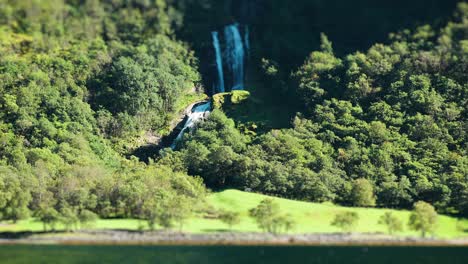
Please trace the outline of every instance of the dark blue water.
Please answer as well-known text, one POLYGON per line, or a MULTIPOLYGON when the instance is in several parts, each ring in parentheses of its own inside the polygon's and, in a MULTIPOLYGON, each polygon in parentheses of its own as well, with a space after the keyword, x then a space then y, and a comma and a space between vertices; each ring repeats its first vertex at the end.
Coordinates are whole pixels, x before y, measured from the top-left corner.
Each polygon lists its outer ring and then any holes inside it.
POLYGON ((49 246, 39 245, 0 245, 0 263, 9 264, 29 263, 40 264, 64 263, 68 264, 79 263, 162 263, 166 264, 179 263, 227 263, 263 263, 267 264, 278 263, 351 264, 365 263, 374 264, 446 264, 468 264, 468 247, 354 247, 318 246, 314 247, 302 246, 232 246, 228 247, 222 246, 71 246, 53 245, 49 246))

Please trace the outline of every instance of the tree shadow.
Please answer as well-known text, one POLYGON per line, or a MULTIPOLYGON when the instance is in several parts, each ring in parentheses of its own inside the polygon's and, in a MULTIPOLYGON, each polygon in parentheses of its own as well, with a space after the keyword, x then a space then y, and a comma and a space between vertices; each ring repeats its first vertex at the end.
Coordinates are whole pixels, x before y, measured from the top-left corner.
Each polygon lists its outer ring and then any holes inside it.
POLYGON ((0 232, 0 239, 26 239, 34 235, 54 234, 59 234, 68 233, 65 231, 59 230, 61 231, 24 231, 16 232, 12 231, 0 232))
POLYGON ((166 233, 170 231, 166 230, 145 230, 125 229, 121 229, 117 228, 115 229, 81 229, 70 231, 61 230, 49 231, 18 231, 20 232, 10 231, 0 232, 0 239, 13 240, 26 239, 30 238, 35 235, 49 235, 54 234, 58 235, 60 234, 75 233, 79 234, 80 233, 89 233, 98 235, 108 233, 123 233, 134 234, 157 233, 166 233))
MULTIPOLYGON (((124 232, 128 233, 137 234, 148 232, 150 231, 145 229, 144 230, 132 229, 117 228, 115 229, 100 229, 94 230, 92 229, 88 231, 93 232, 124 232)), ((81 231, 85 231, 87 230, 83 230, 81 231)))
POLYGON ((209 233, 224 233, 235 232, 235 230, 229 229, 214 229, 208 228, 206 229, 201 229, 201 231, 209 233))

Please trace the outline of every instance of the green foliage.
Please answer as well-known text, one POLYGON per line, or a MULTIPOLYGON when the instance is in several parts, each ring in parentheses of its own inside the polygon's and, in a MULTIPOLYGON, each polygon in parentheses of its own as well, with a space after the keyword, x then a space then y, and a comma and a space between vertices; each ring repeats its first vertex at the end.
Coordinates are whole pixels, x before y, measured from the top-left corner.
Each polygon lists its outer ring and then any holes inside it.
POLYGON ((420 231, 422 237, 426 237, 428 233, 433 235, 437 225, 438 219, 438 215, 433 206, 423 201, 420 201, 414 204, 414 210, 410 216, 408 224, 410 228, 416 231, 420 231))
POLYGON ((82 228, 92 228, 96 223, 99 218, 97 214, 93 213, 92 211, 86 210, 82 210, 79 214, 78 216, 80 224, 82 228))
POLYGON ((399 232, 403 230, 403 226, 402 221, 391 212, 385 212, 379 219, 378 224, 383 225, 385 225, 387 229, 389 234, 392 235, 396 232, 399 232))
POLYGON ((289 215, 285 215, 281 214, 279 206, 274 200, 270 199, 262 200, 258 206, 249 210, 249 215, 256 220, 258 227, 265 232, 276 234, 283 232, 281 231, 287 232, 294 228, 295 223, 293 219, 289 215))
POLYGON ((128 176, 124 176, 125 182, 116 182, 113 193, 108 193, 114 197, 108 197, 109 202, 114 210, 111 214, 122 217, 123 216, 146 220, 150 229, 154 230, 157 225, 167 229, 173 227, 177 224, 181 228, 185 220, 190 217, 192 213, 204 204, 205 189, 200 179, 196 178, 188 177, 183 173, 179 172, 175 172, 166 167, 153 165, 146 167, 139 165, 125 172, 128 176))
MULTIPOLYGON (((428 25, 391 34, 388 44, 375 44, 364 52, 355 52, 339 58, 330 41, 323 33, 321 51, 313 51, 294 74, 290 83, 284 87, 294 88, 287 100, 288 105, 298 105, 300 110, 292 122, 292 128, 260 131, 257 125, 244 122, 242 114, 254 112, 231 111, 226 93, 214 96, 214 105, 235 119, 229 120, 217 109, 211 117, 186 136, 180 150, 190 175, 200 175, 211 189, 231 187, 309 201, 330 201, 343 204, 372 207, 410 208, 415 201, 422 200, 430 202, 441 213, 467 214, 468 163, 466 149, 466 88, 466 55, 463 34, 468 25, 461 17, 465 16, 466 4, 460 3, 454 20, 438 31, 428 25)), ((283 87, 282 66, 271 59, 262 59, 263 74, 283 87)), ((248 108, 255 97, 251 96, 240 105, 232 106, 241 109, 248 108)), ((274 87, 274 91, 281 94, 281 88, 274 87)))
POLYGON ((371 182, 370 182, 366 179, 357 179, 352 182, 351 197, 351 202, 352 202, 354 206, 363 207, 371 207, 375 206, 376 202, 375 196, 374 195, 373 186, 371 182))
POLYGON ((101 122, 102 131, 109 137, 122 137, 126 135, 132 136, 137 132, 150 129, 159 130, 168 124, 167 118, 176 111, 179 98, 183 98, 183 94, 188 94, 200 78, 196 68, 195 59, 182 43, 170 40, 167 36, 158 35, 153 38, 145 40, 143 44, 123 50, 118 52, 108 70, 102 73, 102 80, 93 84, 93 91, 96 99, 93 103, 96 108, 104 108, 112 113, 110 118, 106 112, 101 112, 107 116, 101 122))
POLYGON ((29 210, 28 205, 31 199, 31 196, 29 190, 26 185, 26 180, 20 179, 22 178, 14 169, 0 166, 0 219, 5 220, 11 220, 16 223, 18 220, 27 218, 29 215, 29 210))
POLYGON ((249 98, 250 94, 248 91, 240 90, 236 90, 231 92, 225 93, 220 93, 213 95, 212 100, 214 109, 222 109, 227 110, 227 108, 233 108, 238 107, 241 103, 249 98))
POLYGON ((158 214, 156 218, 158 224, 165 228, 170 228, 177 224, 178 224, 180 230, 184 223, 191 215, 193 211, 192 202, 196 202, 189 199, 185 199, 182 197, 177 198, 173 198, 167 201, 160 203, 157 209, 158 214))
POLYGON ((69 207, 65 207, 61 209, 59 218, 59 222, 62 223, 65 228, 65 230, 69 232, 74 230, 77 229, 79 222, 79 218, 76 211, 73 209, 69 207))
MULTIPOLYGON (((298 93, 301 99, 300 99, 307 107, 311 108, 316 104, 324 99, 327 95, 327 91, 333 91, 333 87, 339 84, 338 83, 339 79, 334 76, 336 72, 342 65, 342 61, 334 56, 332 52, 327 50, 328 51, 315 51, 310 54, 305 63, 294 75, 298 80, 298 93)), ((322 45, 328 45, 326 42, 322 45)), ((323 41, 327 41, 325 38, 323 41)))
POLYGON ((57 223, 60 221, 60 214, 53 208, 48 208, 42 209, 42 208, 36 212, 36 216, 39 221, 43 223, 43 231, 47 231, 47 230, 48 225, 53 232, 56 228, 57 223))
MULTIPOLYGON (((467 26, 467 3, 460 3, 452 21, 440 30, 427 25, 391 34, 388 42, 343 56, 324 33, 320 35, 320 50, 310 52, 310 46, 294 39, 273 43, 268 49, 261 49, 258 68, 258 75, 269 89, 266 94, 278 94, 273 103, 280 113, 299 111, 289 129, 277 129, 276 116, 263 116, 259 108, 268 104, 258 100, 256 85, 252 85, 252 96, 245 91, 214 95, 213 100, 214 110, 209 119, 187 133, 176 151, 166 151, 149 165, 122 157, 136 146, 142 133, 167 131, 172 120, 187 102, 187 98, 199 98, 201 78, 194 53, 186 44, 176 40, 174 32, 187 36, 188 27, 182 27, 183 17, 190 20, 198 15, 193 12, 179 13, 187 8, 200 8, 198 1, 53 1, 3 1, 0 5, 0 149, 0 219, 16 221, 33 215, 53 230, 58 222, 70 230, 93 224, 97 218, 137 218, 147 221, 150 228, 182 226, 204 200, 205 184, 214 189, 232 187, 308 201, 328 201, 359 206, 374 206, 408 208, 417 200, 429 201, 440 212, 468 215, 467 109, 467 42, 465 38, 467 26), (310 54, 299 68, 294 70, 284 57, 304 57, 306 48, 310 54), (236 121, 228 118, 225 113, 237 117, 236 121), (254 123, 243 122, 253 116, 254 123)), ((273 215, 262 228, 270 232, 290 229, 294 225, 287 216, 270 211, 273 215)), ((415 214, 411 225, 425 234, 433 230, 415 214)), ((299 9, 310 5, 300 1, 279 17, 288 18, 299 9)), ((228 9, 219 0, 203 7, 209 10, 228 9)), ((303 34, 304 43, 317 42, 318 34, 303 34)), ((273 8, 266 16, 284 5, 277 0, 264 4, 273 8)), ((270 39, 278 33, 256 29, 270 39)))
POLYGON ((158 212, 157 223, 165 226, 181 222, 190 214, 186 204, 202 204, 205 188, 198 178, 189 177, 186 173, 161 165, 156 167, 126 159, 122 156, 132 149, 130 142, 144 131, 151 130, 158 131, 168 126, 170 120, 181 108, 181 101, 202 91, 193 88, 199 85, 200 78, 194 54, 185 43, 175 40, 172 26, 181 23, 180 13, 165 1, 73 1, 56 0, 52 1, 1 1, 0 6, 0 157, 0 219, 16 221, 28 217, 30 213, 43 223, 43 229, 55 229, 59 222, 69 231, 94 225, 99 218, 116 217, 152 218, 150 211, 158 212), (170 216, 162 215, 161 210, 170 216))
POLYGON ((233 226, 239 224, 240 222, 240 216, 239 212, 231 211, 222 211, 219 216, 219 219, 224 223, 229 226, 229 229, 232 229, 233 226))
POLYGON ((336 213, 335 217, 331 223, 332 226, 335 226, 341 229, 345 232, 349 232, 355 229, 357 224, 359 220, 359 214, 355 212, 349 211, 345 211, 347 212, 336 213))
POLYGON ((202 175, 204 181, 212 187, 216 188, 231 184, 233 183, 237 165, 235 161, 239 159, 239 153, 245 148, 245 144, 247 140, 235 127, 234 122, 226 117, 224 113, 215 109, 210 115, 209 119, 205 122, 201 123, 196 129, 184 135, 184 142, 182 142, 181 147, 187 169, 190 175, 202 175))

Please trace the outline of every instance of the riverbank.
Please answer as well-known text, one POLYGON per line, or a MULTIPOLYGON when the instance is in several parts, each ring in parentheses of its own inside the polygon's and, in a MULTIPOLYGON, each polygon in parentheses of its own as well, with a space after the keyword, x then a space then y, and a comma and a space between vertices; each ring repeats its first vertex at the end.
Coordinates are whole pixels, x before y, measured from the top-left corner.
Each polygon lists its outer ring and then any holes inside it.
POLYGON ((378 246, 468 246, 468 238, 462 239, 439 239, 408 237, 396 237, 380 234, 361 234, 357 233, 343 234, 281 234, 277 235, 265 233, 226 233, 196 234, 177 232, 164 231, 146 232, 111 230, 87 230, 70 233, 31 233, 11 234, 3 233, 0 239, 0 244, 51 244, 90 245, 95 244, 150 245, 299 245, 322 245, 351 246, 361 245, 378 246))

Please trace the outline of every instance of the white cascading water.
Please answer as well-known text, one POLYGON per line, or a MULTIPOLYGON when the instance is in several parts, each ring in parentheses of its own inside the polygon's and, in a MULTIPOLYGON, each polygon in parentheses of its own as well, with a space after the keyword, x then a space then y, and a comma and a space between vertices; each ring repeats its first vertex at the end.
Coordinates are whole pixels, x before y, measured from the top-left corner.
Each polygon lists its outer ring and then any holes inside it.
POLYGON ((172 149, 175 149, 177 142, 181 140, 185 132, 195 126, 198 122, 202 120, 208 115, 211 110, 211 101, 210 103, 209 101, 202 104, 200 104, 192 108, 191 112, 188 116, 187 120, 185 123, 183 128, 173 142, 171 146, 172 149))
POLYGON ((232 90, 244 90, 244 47, 241 35, 239 31, 239 26, 237 23, 225 27, 224 32, 226 44, 225 54, 227 63, 232 71, 233 77, 233 85, 232 90))
POLYGON ((215 92, 220 93, 225 91, 224 84, 224 78, 222 65, 222 57, 219 39, 218 34, 218 32, 212 32, 213 44, 215 50, 216 56, 216 63, 218 75, 218 83, 215 87, 215 92))
POLYGON ((247 55, 249 58, 250 52, 250 43, 249 34, 250 36, 249 27, 247 26, 245 26, 244 38, 246 53, 247 51, 247 55))

